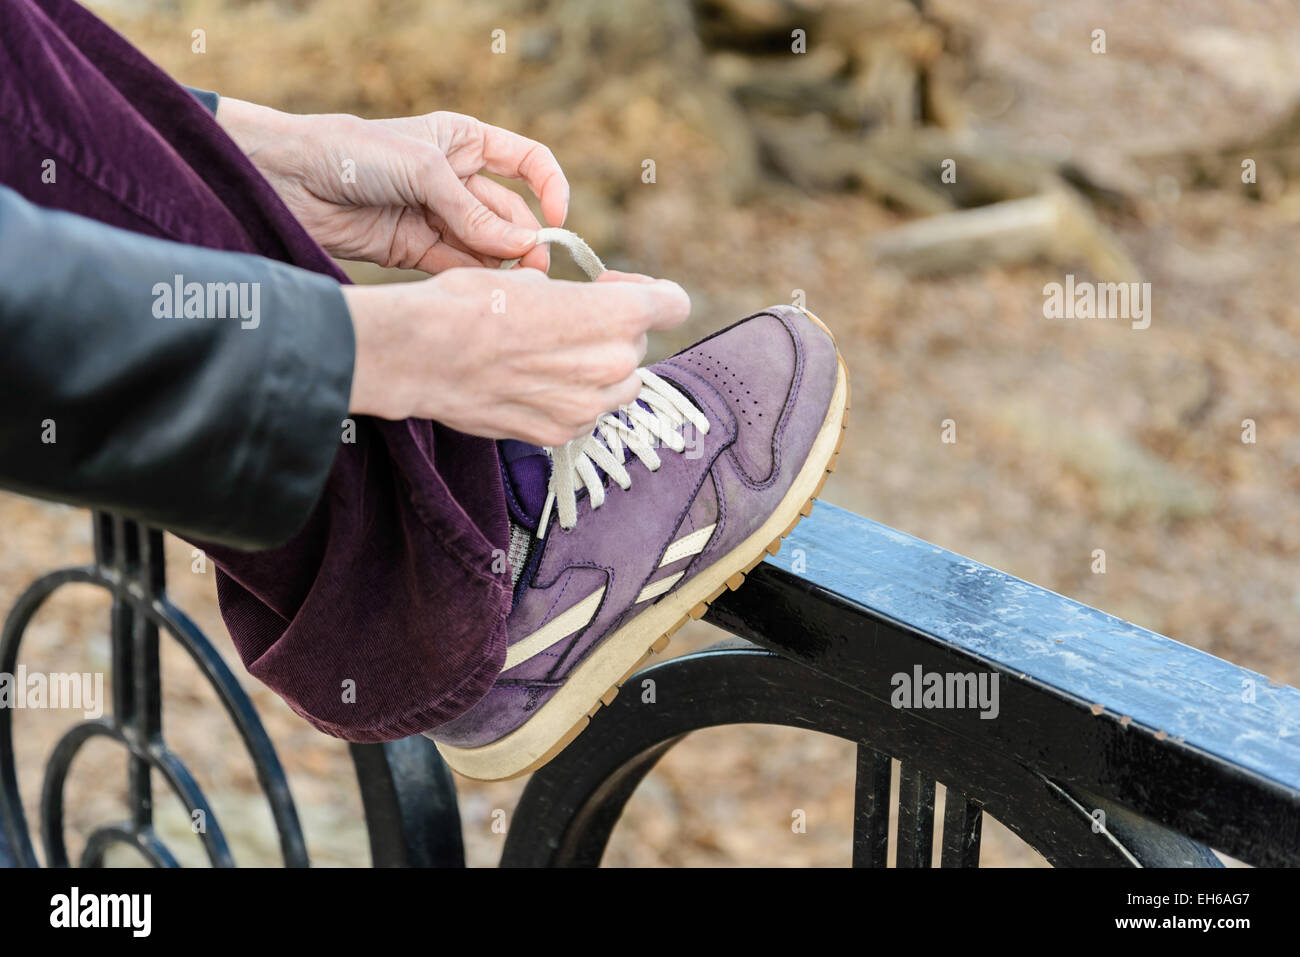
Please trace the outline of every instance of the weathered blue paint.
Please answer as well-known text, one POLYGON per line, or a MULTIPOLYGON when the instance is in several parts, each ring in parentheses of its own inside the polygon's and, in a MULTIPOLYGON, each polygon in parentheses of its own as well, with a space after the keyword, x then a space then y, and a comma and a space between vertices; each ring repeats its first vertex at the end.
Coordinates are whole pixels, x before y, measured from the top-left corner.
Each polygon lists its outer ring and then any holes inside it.
POLYGON ((1129 716, 1133 723, 1219 757, 1291 789, 1300 791, 1300 691, 1181 643, 827 503, 820 502, 769 563, 914 630, 1089 703, 1104 706, 1106 716, 1129 716), (1253 686, 1253 702, 1245 692, 1253 686))

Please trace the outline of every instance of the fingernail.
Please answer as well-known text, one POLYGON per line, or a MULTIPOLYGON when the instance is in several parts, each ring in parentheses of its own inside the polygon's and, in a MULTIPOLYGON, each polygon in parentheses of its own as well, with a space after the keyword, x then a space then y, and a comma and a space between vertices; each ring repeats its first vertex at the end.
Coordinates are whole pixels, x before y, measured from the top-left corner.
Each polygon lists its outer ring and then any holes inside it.
POLYGON ((538 245, 538 235, 537 231, 532 230, 519 227, 514 227, 510 233, 510 238, 512 242, 518 244, 525 251, 532 249, 538 245))

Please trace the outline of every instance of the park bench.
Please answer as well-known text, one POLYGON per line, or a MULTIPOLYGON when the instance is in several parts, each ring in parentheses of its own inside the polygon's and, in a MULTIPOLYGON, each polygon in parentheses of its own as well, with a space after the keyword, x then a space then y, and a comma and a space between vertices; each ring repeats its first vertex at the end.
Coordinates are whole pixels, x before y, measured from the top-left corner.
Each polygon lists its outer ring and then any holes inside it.
MULTIPOLYGON (((884 866, 889 842, 892 768, 899 767, 895 852, 897 866, 930 867, 934 853, 936 781, 948 789, 938 848, 942 866, 979 866, 982 814, 994 816, 1056 866, 1220 866, 1211 848, 1254 865, 1300 865, 1300 691, 823 502, 775 555, 756 568, 741 589, 714 602, 706 618, 735 636, 699 652, 655 663, 630 679, 629 689, 655 681, 655 705, 627 691, 597 713, 578 741, 529 779, 506 837, 502 865, 597 865, 628 798, 666 750, 694 730, 735 723, 775 724, 828 733, 857 744, 852 859, 854 866, 884 866)), ((162 534, 119 517, 96 513, 94 564, 50 572, 21 594, 0 632, 0 672, 14 673, 25 628, 40 605, 66 582, 90 582, 111 592, 111 713, 69 729, 48 758, 40 804, 39 838, 47 865, 69 864, 64 835, 64 785, 72 759, 86 740, 106 736, 129 750, 128 819, 93 831, 78 863, 99 866, 113 844, 129 844, 157 867, 176 862, 151 825, 154 771, 191 811, 203 811, 208 823, 201 839, 213 866, 236 863, 219 822, 194 778, 161 736, 159 642, 163 632, 187 651, 212 685, 250 753, 276 825, 285 865, 309 864, 302 831, 284 772, 256 711, 211 643, 165 594, 162 534)), ((417 736, 383 744, 351 746, 375 866, 460 866, 465 861, 453 778, 428 738, 417 736)), ((16 781, 12 712, 0 711, 0 863, 38 864, 16 781)))

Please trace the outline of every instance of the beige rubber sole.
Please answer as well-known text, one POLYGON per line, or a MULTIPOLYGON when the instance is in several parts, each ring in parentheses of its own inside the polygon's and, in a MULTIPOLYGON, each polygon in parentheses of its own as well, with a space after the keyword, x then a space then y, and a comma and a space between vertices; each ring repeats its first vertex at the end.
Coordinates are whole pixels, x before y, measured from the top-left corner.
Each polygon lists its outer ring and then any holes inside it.
MULTIPOLYGON (((835 464, 848 423, 849 393, 847 368, 840 357, 836 386, 825 418, 803 468, 782 501, 763 525, 734 549, 619 628, 575 669, 566 682, 525 724, 499 740, 477 748, 458 748, 438 742, 439 751, 453 769, 469 778, 498 781, 529 773, 551 760, 580 734, 600 706, 611 704, 623 684, 656 652, 664 651, 674 633, 689 620, 701 618, 724 590, 739 588, 745 577, 767 554, 776 555, 782 543, 813 506, 835 464)), ((804 309, 805 313, 825 329, 825 325, 804 309)))

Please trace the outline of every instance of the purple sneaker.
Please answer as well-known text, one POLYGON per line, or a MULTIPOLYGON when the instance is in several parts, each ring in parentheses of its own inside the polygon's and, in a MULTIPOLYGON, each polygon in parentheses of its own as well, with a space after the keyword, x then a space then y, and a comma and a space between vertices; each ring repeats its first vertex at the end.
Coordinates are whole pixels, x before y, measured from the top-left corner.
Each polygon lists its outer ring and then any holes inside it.
POLYGON ((661 651, 687 618, 699 618, 723 589, 732 588, 807 515, 833 466, 847 422, 848 374, 827 328, 810 313, 780 305, 731 326, 640 372, 645 383, 638 401, 602 418, 592 435, 552 450, 549 493, 517 587, 508 623, 508 651, 502 673, 484 698, 463 715, 429 732, 452 769, 475 779, 505 779, 538 768, 565 747, 653 651, 661 651))

